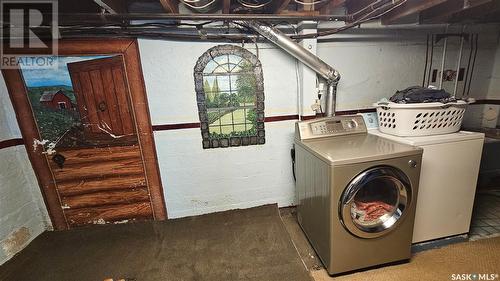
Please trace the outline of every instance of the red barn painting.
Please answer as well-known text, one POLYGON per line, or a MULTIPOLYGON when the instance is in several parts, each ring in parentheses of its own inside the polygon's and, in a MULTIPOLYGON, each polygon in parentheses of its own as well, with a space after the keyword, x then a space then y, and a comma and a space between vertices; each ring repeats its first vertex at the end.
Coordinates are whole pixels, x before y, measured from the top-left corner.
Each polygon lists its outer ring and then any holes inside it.
POLYGON ((72 105, 70 98, 66 96, 66 95, 62 90, 58 90, 56 91, 44 91, 40 98, 40 104, 46 107, 54 109, 60 109, 58 110, 65 109, 69 110, 73 108, 72 105))

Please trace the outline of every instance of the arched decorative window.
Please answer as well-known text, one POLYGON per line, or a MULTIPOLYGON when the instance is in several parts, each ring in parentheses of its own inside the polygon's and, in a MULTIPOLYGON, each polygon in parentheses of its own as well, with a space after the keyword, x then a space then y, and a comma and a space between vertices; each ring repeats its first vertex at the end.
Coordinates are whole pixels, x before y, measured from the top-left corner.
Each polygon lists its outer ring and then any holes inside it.
POLYGON ((254 54, 243 48, 231 45, 221 45, 208 49, 198 60, 194 69, 195 88, 201 128, 203 148, 211 148, 261 144, 265 144, 264 117, 264 99, 262 65, 254 54))

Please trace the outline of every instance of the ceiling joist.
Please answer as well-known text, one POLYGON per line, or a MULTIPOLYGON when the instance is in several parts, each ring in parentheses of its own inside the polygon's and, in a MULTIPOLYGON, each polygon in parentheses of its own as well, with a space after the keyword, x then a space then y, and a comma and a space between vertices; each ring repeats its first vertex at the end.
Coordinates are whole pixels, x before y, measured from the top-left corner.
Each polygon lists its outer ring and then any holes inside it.
POLYGON ((119 14, 126 13, 127 9, 125 5, 126 3, 125 1, 115 0, 94 0, 94 2, 107 12, 111 14, 119 14))
MULTIPOLYGON (((412 15, 417 15, 421 12, 425 10, 433 7, 440 4, 447 2, 446 0, 424 0, 426 1, 418 0, 408 0, 407 2, 383 16, 381 20, 383 25, 388 25, 393 24, 404 18, 408 17, 412 15)), ((459 0, 455 0, 453 1, 462 2, 459 0)))
POLYGON ((271 4, 270 9, 272 13, 279 14, 286 10, 291 1, 292 0, 273 0, 271 4))
POLYGON ((332 21, 336 20, 350 22, 354 22, 365 17, 380 14, 382 24, 389 25, 408 23, 440 24, 447 23, 467 23, 500 22, 499 0, 217 0, 221 5, 211 5, 211 9, 200 11, 199 9, 180 14, 179 11, 181 0, 66 0, 59 3, 59 11, 61 15, 65 14, 78 15, 78 20, 86 22, 91 21, 103 22, 102 16, 104 15, 120 22, 129 17, 134 17, 157 19, 169 17, 173 20, 199 20, 203 18, 217 19, 223 21, 253 18, 262 20, 298 22, 308 20, 332 21), (267 3, 269 4, 251 6, 243 3, 255 3, 267 3), (88 17, 95 14, 99 15, 98 19, 92 19, 88 17))
POLYGON ((179 4, 178 0, 159 0, 162 6, 167 13, 177 14, 179 11, 179 4))
POLYGON ((345 5, 346 0, 331 0, 325 5, 319 8, 322 15, 323 14, 329 14, 333 13, 333 10, 344 5, 345 5))
POLYGON ((432 8, 426 10, 421 13, 420 18, 420 23, 440 23, 447 22, 454 14, 484 5, 493 1, 491 0, 471 0, 465 1, 449 0, 439 5, 437 5, 432 8))
POLYGON ((450 22, 460 22, 465 19, 470 22, 487 23, 493 22, 497 22, 500 18, 500 1, 492 1, 486 4, 467 9, 458 13, 454 14, 450 20, 450 22))
POLYGON ((230 12, 231 0, 223 0, 223 4, 222 11, 223 14, 229 14, 230 12))

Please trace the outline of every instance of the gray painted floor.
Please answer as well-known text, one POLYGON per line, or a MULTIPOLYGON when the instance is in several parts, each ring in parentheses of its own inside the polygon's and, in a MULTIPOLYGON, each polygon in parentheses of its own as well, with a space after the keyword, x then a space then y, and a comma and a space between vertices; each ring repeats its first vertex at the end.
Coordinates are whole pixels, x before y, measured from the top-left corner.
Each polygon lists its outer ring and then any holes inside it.
POLYGON ((29 246, 0 268, 0 280, 25 281, 23 280, 52 281, 100 281, 108 278, 140 281, 157 280, 167 281, 198 280, 221 281, 225 280, 286 281, 306 281, 311 279, 292 242, 282 222, 276 204, 244 210, 237 210, 181 219, 158 222, 133 223, 120 225, 95 226, 67 231, 47 232, 36 238, 29 246))

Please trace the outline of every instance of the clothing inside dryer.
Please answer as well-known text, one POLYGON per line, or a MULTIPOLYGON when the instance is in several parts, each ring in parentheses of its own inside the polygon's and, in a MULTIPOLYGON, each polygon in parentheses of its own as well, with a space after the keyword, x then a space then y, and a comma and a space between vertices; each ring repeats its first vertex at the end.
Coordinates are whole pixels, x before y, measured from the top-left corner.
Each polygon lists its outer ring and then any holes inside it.
POLYGON ((399 193, 397 181, 387 177, 379 177, 367 182, 356 194, 352 205, 351 206, 351 215, 354 221, 358 226, 367 227, 371 227, 382 224, 391 217, 399 203, 399 193))

